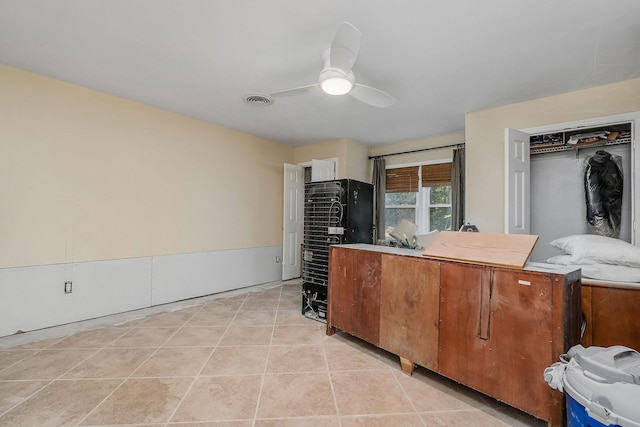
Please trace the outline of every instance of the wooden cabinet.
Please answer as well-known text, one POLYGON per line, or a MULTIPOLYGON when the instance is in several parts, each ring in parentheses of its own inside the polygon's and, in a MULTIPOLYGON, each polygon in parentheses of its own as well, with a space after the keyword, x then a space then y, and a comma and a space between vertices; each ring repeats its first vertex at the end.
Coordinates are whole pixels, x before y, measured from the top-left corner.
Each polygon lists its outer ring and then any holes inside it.
POLYGON ((382 254, 381 273, 380 321, 380 347, 401 357, 404 372, 413 371, 413 364, 417 364, 432 370, 438 370, 439 298, 439 284, 440 266, 438 261, 382 254))
POLYGON ((438 362, 438 324, 439 262, 359 250, 351 250, 346 247, 332 246, 330 250, 329 289, 329 304, 327 318, 328 334, 341 330, 398 355, 401 359, 404 372, 411 373, 415 364, 436 370, 438 362))
POLYGON ((329 271, 329 282, 336 285, 329 287, 329 299, 333 301, 327 314, 328 324, 377 346, 379 345, 380 325, 380 276, 381 254, 375 252, 342 250, 335 247, 330 247, 331 267, 329 271))
POLYGON ((566 281, 565 276, 561 275, 514 269, 447 262, 442 262, 441 269, 440 373, 457 381, 543 419, 551 420, 561 426, 562 396, 544 382, 542 376, 544 369, 558 360, 560 354, 579 342, 579 283, 566 281), (563 316, 564 312, 571 314, 571 318, 563 316))
POLYGON ((582 340, 582 346, 597 346, 606 347, 616 345, 622 345, 640 351, 640 317, 638 313, 640 305, 640 287, 611 283, 588 283, 582 282, 582 310, 585 317, 586 327, 582 340))
POLYGON ((407 252, 367 245, 346 245, 330 247, 329 280, 328 335, 339 329, 399 355, 404 373, 411 374, 414 364, 430 369, 547 421, 552 426, 561 426, 563 417, 563 394, 550 388, 543 379, 543 370, 559 360, 559 356, 580 341, 580 270, 569 268, 546 270, 542 267, 518 269, 432 259, 407 252))

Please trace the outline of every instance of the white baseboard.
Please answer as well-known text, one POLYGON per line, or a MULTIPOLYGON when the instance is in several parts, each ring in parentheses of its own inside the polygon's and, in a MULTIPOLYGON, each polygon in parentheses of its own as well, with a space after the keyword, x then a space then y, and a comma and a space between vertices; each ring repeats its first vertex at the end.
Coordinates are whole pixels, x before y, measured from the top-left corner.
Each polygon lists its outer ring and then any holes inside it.
POLYGON ((275 261, 282 253, 282 246, 159 256, 15 268, 0 269, 0 337, 10 335, 20 331, 30 331, 167 303, 280 280, 282 264, 275 261), (64 294, 64 281, 72 281, 72 293, 64 294))

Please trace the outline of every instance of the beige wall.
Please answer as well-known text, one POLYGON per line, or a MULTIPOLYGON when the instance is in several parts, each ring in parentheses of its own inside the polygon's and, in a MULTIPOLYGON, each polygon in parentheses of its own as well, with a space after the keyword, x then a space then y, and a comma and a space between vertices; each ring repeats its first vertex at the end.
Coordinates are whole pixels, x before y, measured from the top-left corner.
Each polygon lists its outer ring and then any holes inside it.
POLYGON ((370 182, 371 178, 368 168, 368 147, 360 143, 344 138, 297 147, 295 150, 295 164, 309 162, 315 159, 320 160, 334 158, 338 159, 337 179, 349 178, 366 182, 370 182))
POLYGON ((369 161, 368 157, 369 147, 365 145, 351 140, 346 140, 347 148, 347 173, 346 177, 358 180, 364 182, 371 182, 371 171, 369 167, 369 161))
MULTIPOLYGON (((295 163, 302 163, 317 159, 338 158, 338 178, 349 178, 371 183, 372 166, 373 162, 369 160, 369 156, 374 156, 407 151, 464 143, 466 138, 464 132, 456 132, 456 133, 392 144, 375 146, 371 147, 345 138, 326 141, 325 142, 298 147, 295 150, 295 163)), ((442 148, 415 153, 392 156, 386 158, 388 165, 435 161, 453 158, 453 148, 442 148)))
POLYGON ((347 163, 346 158, 347 154, 346 147, 346 139, 336 139, 319 143, 306 145, 295 148, 294 161, 295 164, 310 162, 313 160, 322 160, 332 158, 338 158, 338 165, 337 178, 347 178, 346 169, 347 163))
MULTIPOLYGON (((417 150, 433 147, 439 147, 464 143, 465 141, 465 132, 456 132, 450 134, 393 144, 376 146, 370 148, 369 155, 374 156, 417 150)), ((386 157, 386 165, 388 166, 412 163, 420 163, 448 159, 452 159, 454 146, 449 148, 441 148, 413 153, 392 156, 386 157)))
MULTIPOLYGON (((467 114, 465 132, 370 148, 346 138, 295 148, 112 96, 0 65, 0 268, 242 248, 281 245, 282 209, 282 164, 338 157, 339 165, 338 177, 370 181, 371 168, 368 156, 466 142, 467 174, 467 219, 486 232, 502 232, 504 219, 504 127, 525 128, 640 111, 640 79, 638 79, 467 114)), ((387 157, 388 165, 438 160, 452 157, 451 148, 387 157)))
POLYGON ((279 245, 282 241, 283 163, 294 161, 294 149, 286 145, 252 136, 137 103, 4 66, 0 67, 0 267, 36 265, 279 245))
POLYGON ((622 82, 535 100, 466 114, 466 204, 467 220, 477 225, 482 232, 504 232, 504 128, 521 129, 640 111, 640 78, 622 82))

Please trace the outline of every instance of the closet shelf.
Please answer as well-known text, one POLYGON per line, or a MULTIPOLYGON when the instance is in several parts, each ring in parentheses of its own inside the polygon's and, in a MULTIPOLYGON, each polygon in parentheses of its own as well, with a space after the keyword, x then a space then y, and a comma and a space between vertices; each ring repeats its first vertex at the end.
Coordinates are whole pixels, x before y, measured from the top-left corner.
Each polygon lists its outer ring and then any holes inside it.
POLYGON ((626 144, 631 142, 631 137, 630 136, 610 141, 604 140, 596 142, 591 143, 573 144, 569 144, 565 143, 552 145, 542 146, 532 146, 530 149, 530 153, 531 155, 555 152, 567 151, 572 150, 583 148, 588 148, 602 146, 610 146, 617 145, 626 144))
POLYGON ((589 128, 566 129, 562 131, 533 135, 530 138, 530 154, 539 154, 566 151, 584 148, 610 146, 631 143, 631 134, 632 126, 630 122, 623 122, 621 123, 614 123, 607 125, 589 128))

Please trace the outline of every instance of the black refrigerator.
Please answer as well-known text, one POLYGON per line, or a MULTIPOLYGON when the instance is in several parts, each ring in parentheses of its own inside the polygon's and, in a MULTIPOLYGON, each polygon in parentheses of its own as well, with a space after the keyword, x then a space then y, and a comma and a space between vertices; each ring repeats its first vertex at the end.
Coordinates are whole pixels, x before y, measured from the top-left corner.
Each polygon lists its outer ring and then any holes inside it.
POLYGON ((305 316, 326 323, 328 281, 329 246, 335 244, 364 243, 373 243, 373 185, 350 179, 305 183, 303 260, 302 265, 302 312, 305 316))

